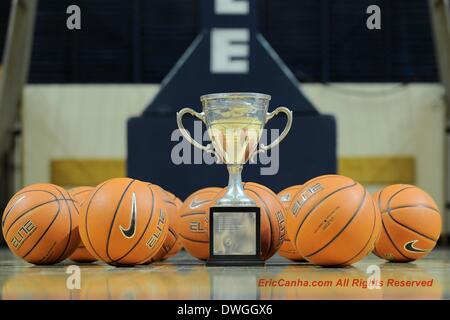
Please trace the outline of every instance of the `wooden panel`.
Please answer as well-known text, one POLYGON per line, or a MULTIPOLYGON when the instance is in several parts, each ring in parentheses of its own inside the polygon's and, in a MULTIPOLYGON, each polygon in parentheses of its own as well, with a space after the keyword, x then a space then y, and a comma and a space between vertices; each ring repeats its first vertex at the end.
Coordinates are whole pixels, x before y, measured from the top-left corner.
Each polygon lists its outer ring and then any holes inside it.
POLYGON ((387 184, 404 183, 413 184, 415 181, 415 159, 412 157, 344 157, 339 159, 338 170, 341 175, 347 176, 363 184, 387 184))
MULTIPOLYGON (((413 184, 415 181, 415 161, 413 157, 344 157, 339 159, 339 174, 350 177, 359 182, 365 184, 385 184, 406 183, 413 184)), ((51 182, 63 186, 96 185, 111 178, 126 176, 125 163, 124 159, 57 159, 51 161, 51 182)))
POLYGON ((121 159, 60 159, 51 161, 51 182, 58 185, 66 187, 87 185, 90 186, 94 186, 106 180, 117 177, 125 177, 125 161, 121 159))

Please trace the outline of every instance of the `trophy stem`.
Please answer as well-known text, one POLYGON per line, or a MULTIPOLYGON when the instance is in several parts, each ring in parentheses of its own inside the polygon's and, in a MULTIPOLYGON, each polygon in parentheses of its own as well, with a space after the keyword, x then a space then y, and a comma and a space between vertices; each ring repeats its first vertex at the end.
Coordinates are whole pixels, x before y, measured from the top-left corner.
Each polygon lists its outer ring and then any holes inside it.
POLYGON ((217 206, 256 206, 255 202, 246 195, 243 188, 241 175, 243 167, 243 165, 239 164, 231 164, 227 166, 229 174, 229 181, 227 191, 223 197, 217 201, 217 206))

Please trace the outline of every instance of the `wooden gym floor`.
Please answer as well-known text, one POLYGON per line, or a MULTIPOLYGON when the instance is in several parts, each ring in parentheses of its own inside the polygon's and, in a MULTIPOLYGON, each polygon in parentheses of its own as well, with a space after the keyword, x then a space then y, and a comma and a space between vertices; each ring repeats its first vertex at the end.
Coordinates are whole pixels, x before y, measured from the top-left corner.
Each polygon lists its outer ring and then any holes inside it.
POLYGON ((372 255, 351 267, 343 268, 321 268, 302 263, 296 264, 277 256, 268 261, 265 267, 220 267, 208 268, 183 252, 174 258, 164 262, 145 267, 117 268, 100 263, 80 266, 81 289, 68 289, 67 284, 70 274, 66 273, 70 260, 55 266, 38 267, 28 264, 15 257, 4 247, 0 251, 0 298, 5 299, 450 299, 450 249, 436 249, 425 259, 412 263, 402 264, 385 262, 372 255), (364 289, 364 283, 370 275, 365 271, 372 265, 378 266, 380 271, 381 289, 364 289))

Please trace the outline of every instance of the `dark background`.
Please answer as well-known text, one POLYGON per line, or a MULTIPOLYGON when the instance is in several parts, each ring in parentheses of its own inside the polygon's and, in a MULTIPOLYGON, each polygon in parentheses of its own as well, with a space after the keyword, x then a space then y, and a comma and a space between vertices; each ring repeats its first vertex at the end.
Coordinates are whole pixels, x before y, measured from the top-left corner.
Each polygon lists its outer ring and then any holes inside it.
MULTIPOLYGON (((434 82, 438 80, 427 0, 261 0, 260 22, 262 32, 301 82, 434 82), (373 4, 380 5, 382 12, 382 30, 369 31, 365 26, 367 17, 366 8, 373 4)), ((39 4, 29 83, 159 83, 191 42, 201 27, 197 0, 40 0, 39 4), (66 28, 66 9, 71 3, 81 6, 82 30, 72 32, 66 28)), ((10 2, 9 0, 0 0, 0 53, 3 48, 10 2)))

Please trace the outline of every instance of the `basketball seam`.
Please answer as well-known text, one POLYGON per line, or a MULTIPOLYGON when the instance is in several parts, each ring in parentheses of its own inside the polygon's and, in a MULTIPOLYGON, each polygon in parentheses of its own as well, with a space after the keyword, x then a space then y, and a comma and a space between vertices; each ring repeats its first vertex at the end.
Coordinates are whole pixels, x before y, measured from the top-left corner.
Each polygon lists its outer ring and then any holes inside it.
POLYGON ((408 230, 409 230, 429 240, 436 242, 438 241, 438 239, 434 239, 411 228, 401 223, 394 218, 389 211, 388 215, 394 222, 408 230))
POLYGON ((170 200, 163 200, 164 203, 170 204, 176 207, 176 205, 173 201, 169 199, 170 200))
POLYGON ((420 208, 429 209, 435 212, 436 213, 440 214, 440 211, 430 206, 422 204, 412 204, 408 205, 404 205, 396 207, 391 207, 386 210, 381 212, 383 214, 388 213, 389 211, 398 210, 396 209, 414 208, 420 208))
POLYGON ((380 190, 378 196, 377 203, 378 201, 378 208, 381 213, 381 197, 384 190, 384 188, 380 190))
MULTIPOLYGON (((398 190, 393 194, 392 194, 386 203, 388 209, 389 211, 391 200, 392 202, 393 198, 403 191, 414 187, 409 185, 404 185, 405 187, 399 190, 398 190)), ((381 209, 380 210, 381 212, 381 209)))
MULTIPOLYGON (((160 249, 159 249, 149 255, 144 259, 139 261, 137 264, 144 264, 150 260, 150 263, 154 262, 152 261, 151 261, 156 254, 157 254, 160 249)), ((155 200, 155 196, 151 187, 153 185, 149 184, 147 186, 151 192, 153 198, 151 215, 149 221, 150 222, 146 225, 150 224, 151 218, 153 214, 153 212, 155 208, 154 206, 156 201, 155 200)), ((161 246, 160 248, 163 246, 161 244, 161 246)), ((164 241, 163 244, 164 246, 164 241)), ((147 227, 146 228, 147 230, 147 227)))
POLYGON ((93 187, 90 188, 92 189, 84 190, 80 191, 76 193, 72 193, 69 189, 68 193, 74 201, 74 203, 78 203, 80 207, 85 203, 87 199, 85 198, 84 197, 82 202, 76 200, 73 198, 83 193, 91 193, 96 189, 93 187))
MULTIPOLYGON (((188 198, 194 197, 194 199, 196 195, 200 193, 204 192, 204 189, 201 189, 197 191, 190 195, 188 198)), ((220 192, 222 191, 222 188, 218 188, 218 186, 217 189, 220 189, 216 192, 215 196, 220 192)), ((208 190, 207 192, 215 193, 214 192, 214 191, 208 190)), ((217 187, 210 187, 212 188, 216 188, 217 187)), ((208 188, 206 189, 211 189, 209 188, 208 188)))
POLYGON ((174 236, 175 240, 178 240, 178 235, 169 225, 169 227, 168 231, 174 236))
MULTIPOLYGON (((303 188, 303 185, 294 185, 296 186, 292 186, 284 189, 279 192, 278 192, 277 196, 278 196, 283 193, 284 194, 288 194, 291 189, 301 189, 303 188)), ((298 191, 300 190, 296 190, 298 191)))
MULTIPOLYGON (((40 265, 51 264, 47 262, 49 261, 49 259, 50 261, 52 256, 54 252, 55 251, 51 252, 52 253, 45 256, 41 258, 43 259, 38 260, 36 263, 36 264, 40 265)), ((55 248, 56 247, 56 243, 55 245, 51 249, 55 248)), ((49 250, 48 252, 50 252, 49 250)))
POLYGON ((165 252, 165 254, 161 257, 163 257, 169 253, 170 252, 170 248, 169 250, 163 243, 163 246, 161 247, 165 252))
MULTIPOLYGON (((306 186, 307 185, 308 185, 326 178, 333 177, 340 177, 337 175, 327 175, 323 176, 317 177, 313 179, 308 181, 303 186, 302 184, 302 188, 301 188, 293 195, 292 199, 295 199, 306 186)), ((292 201, 291 202, 292 204, 292 201)))
POLYGON ((364 189, 364 193, 363 198, 358 206, 356 211, 354 212, 352 216, 336 235, 327 243, 323 246, 312 253, 304 256, 306 259, 315 255, 327 247, 337 239, 347 228, 354 220, 360 211, 366 199, 367 193, 366 189, 364 189))
POLYGON ((93 189, 88 189, 90 190, 83 190, 76 193, 73 193, 69 191, 69 193, 72 197, 80 195, 80 194, 88 192, 89 193, 93 191, 93 189))
MULTIPOLYGON (((268 192, 269 192, 269 194, 273 193, 274 199, 277 199, 274 201, 279 201, 281 205, 281 206, 286 212, 286 208, 285 210, 284 206, 280 200, 277 194, 274 193, 270 188, 256 184, 257 183, 252 183, 252 187, 253 186, 260 189, 261 190, 268 192)), ((245 188, 245 183, 244 185, 244 190, 245 188)), ((260 199, 262 198, 260 197, 259 197, 260 199)))
POLYGON ((174 236, 173 231, 172 233, 169 226, 168 234, 162 246, 166 248, 168 252, 174 247, 177 242, 177 238, 174 236), (166 242, 171 239, 173 240, 168 244, 166 242), (172 235, 172 238, 169 237, 169 234, 172 235), (171 245, 172 243, 172 247, 171 245), (170 249, 167 249, 168 248, 170 249))
POLYGON ((51 195, 57 199, 57 196, 51 192, 47 190, 35 189, 31 189, 33 190, 28 190, 15 194, 15 196, 17 196, 21 195, 25 193, 36 191, 43 192, 47 193, 51 195))
MULTIPOLYGON (((243 185, 245 191, 249 191, 254 193, 263 204, 264 206, 264 211, 269 221, 269 227, 270 231, 269 233, 270 237, 269 246, 266 253, 262 253, 261 251, 261 256, 264 257, 271 253, 273 239, 272 230, 272 221, 270 217, 269 210, 268 210, 266 202, 254 191, 249 189, 245 189, 245 187, 247 183, 245 183, 244 186, 243 185)), ((261 250, 262 252, 262 248, 260 248, 261 250)))
MULTIPOLYGON (((267 191, 273 192, 272 190, 267 187, 263 186, 260 185, 252 182, 246 182, 243 187, 245 188, 245 185, 251 184, 250 185, 255 187, 261 190, 265 191, 269 192, 267 191)), ((276 197, 276 194, 275 195, 276 197)))
MULTIPOLYGON (((378 204, 378 210, 381 212, 381 197, 383 193, 384 189, 384 188, 379 191, 377 202, 378 204)), ((383 215, 381 214, 381 222, 383 230, 385 231, 390 242, 393 244, 388 233, 386 227, 385 229, 383 215)), ((378 255, 381 259, 383 255, 380 254, 376 248, 376 244, 375 246, 375 252, 379 254, 378 255)), ((394 246, 397 251, 399 250, 394 246)))
MULTIPOLYGON (((158 253, 159 249, 158 250, 154 252, 150 255, 148 255, 145 259, 138 262, 137 264, 144 264, 150 260, 151 260, 152 260, 154 256, 158 253)), ((153 198, 152 205, 152 211, 151 215, 153 215, 155 201, 155 197, 153 191, 150 187, 151 187, 151 184, 148 184, 149 189, 151 192, 153 198)), ((150 216, 149 223, 151 219, 151 217, 150 216)), ((152 261, 150 261, 151 264, 152 261)))
POLYGON ((166 190, 165 191, 165 192, 168 197, 171 201, 175 201, 175 200, 177 197, 172 193, 166 190))
POLYGON ((147 185, 151 193, 152 199, 152 209, 150 213, 149 218, 146 224, 143 232, 141 235, 132 247, 130 248, 128 252, 127 252, 121 257, 120 258, 113 261, 111 262, 118 262, 123 259, 133 251, 138 244, 139 244, 146 233, 146 232, 151 221, 153 216, 155 204, 156 200, 152 188, 151 190, 150 185, 147 185))
POLYGON ((384 223, 384 219, 382 217, 382 226, 388 238, 392 245, 397 251, 398 253, 406 259, 410 261, 412 260, 412 259, 404 255, 398 248, 392 239, 384 223))
POLYGON ((376 210, 374 201, 372 201, 372 205, 373 209, 374 217, 373 223, 372 230, 368 239, 366 243, 360 251, 350 259, 349 259, 339 265, 344 265, 349 263, 357 257, 366 249, 369 244, 371 239, 372 239, 376 224, 377 213, 376 210))
POLYGON ((47 233, 48 231, 56 220, 59 215, 61 208, 59 201, 55 200, 58 204, 58 208, 50 224, 49 225, 38 240, 36 242, 30 250, 23 256, 21 257, 25 259, 37 246, 47 233))
POLYGON ((209 243, 209 240, 197 240, 187 237, 181 233, 179 233, 179 236, 184 239, 190 241, 200 243, 209 243))
POLYGON ((204 212, 192 212, 194 213, 189 213, 182 215, 180 215, 180 218, 188 217, 189 216, 196 215, 207 214, 204 212))
POLYGON ((86 234, 89 244, 89 245, 94 252, 96 256, 102 260, 101 257, 96 250, 92 244, 92 242, 89 235, 89 229, 87 225, 89 209, 92 202, 92 201, 97 193, 103 187, 111 180, 107 180, 109 181, 105 181, 103 184, 99 185, 90 197, 88 204, 86 208, 85 220, 84 225, 86 229, 86 234))
POLYGON ((78 218, 80 214, 80 212, 75 204, 75 201, 74 203, 74 207, 76 211, 78 218))
POLYGON ((136 180, 135 181, 134 179, 130 181, 122 192, 122 193, 118 202, 111 221, 109 230, 106 243, 105 250, 106 255, 108 258, 110 263, 114 261, 109 254, 109 244, 111 235, 116 218, 118 212, 126 193, 131 186, 136 180))
MULTIPOLYGON (((72 215, 71 210, 67 202, 67 200, 64 200, 64 202, 68 210, 69 218, 69 234, 65 247, 63 251, 60 255, 56 260, 57 261, 58 261, 63 258, 69 246, 70 241, 72 236, 72 215)), ((56 190, 61 194, 63 198, 65 198, 63 193, 55 187, 53 185, 52 187, 56 190)))
MULTIPOLYGON (((50 192, 46 190, 41 190, 35 189, 37 190, 28 190, 18 194, 16 194, 12 197, 15 198, 26 193, 33 192, 38 192, 36 191, 48 193, 54 197, 54 199, 53 201, 57 200, 57 198, 55 195, 50 192)), ((5 223, 8 216, 15 206, 16 205, 14 203, 3 216, 2 219, 2 225, 3 227, 5 223)), ((18 201, 16 199, 16 201, 15 203, 18 201)))
POLYGON ((382 254, 381 256, 376 248, 376 245, 373 250, 374 254, 380 257, 382 256, 382 254))
POLYGON ((35 206, 31 208, 26 210, 19 215, 21 216, 16 217, 11 223, 4 234, 5 235, 5 239, 8 235, 10 230, 17 221, 34 210, 45 205, 55 202, 59 202, 58 198, 54 200, 48 201, 35 206))
MULTIPOLYGON (((297 230, 294 242, 296 244, 301 229, 307 219, 318 206, 319 206, 326 200, 330 197, 339 192, 346 189, 351 188, 357 185, 357 184, 355 181, 353 184, 345 186, 335 190, 323 198, 310 209, 304 217, 299 226, 297 230)), ((296 198, 297 194, 296 195, 293 199, 296 198)))
MULTIPOLYGON (((283 214, 284 218, 286 216, 286 209, 283 204, 279 198, 277 194, 276 194, 269 188, 255 183, 251 183, 252 185, 253 186, 260 189, 261 190, 268 192, 270 194, 272 193, 273 197, 275 200, 276 201, 280 201, 278 202, 282 205, 281 206, 285 212, 285 214, 283 214)), ((281 235, 281 228, 280 230, 280 237, 281 235)), ((283 238, 283 242, 285 237, 285 235, 283 238)), ((245 183, 244 185, 244 190, 245 188, 245 183)), ((261 197, 257 196, 261 199, 262 201, 261 197)), ((271 221, 270 219, 269 217, 269 221, 271 221)))

